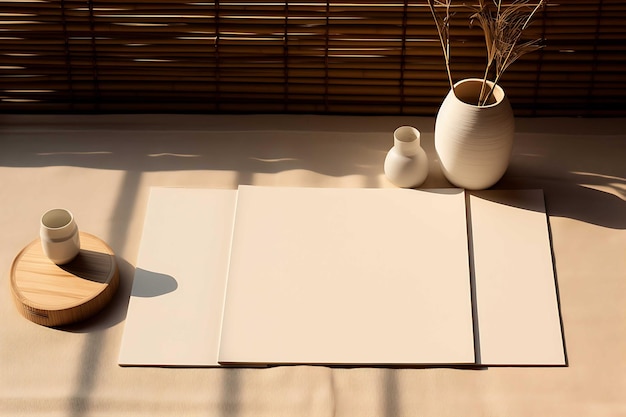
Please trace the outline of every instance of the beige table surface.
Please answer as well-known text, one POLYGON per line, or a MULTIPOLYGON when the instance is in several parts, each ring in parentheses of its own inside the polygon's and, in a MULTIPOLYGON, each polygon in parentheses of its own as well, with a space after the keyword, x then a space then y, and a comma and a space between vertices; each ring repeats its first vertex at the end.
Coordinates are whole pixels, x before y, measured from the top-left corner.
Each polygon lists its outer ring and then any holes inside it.
POLYGON ((121 368, 117 361, 149 188, 153 186, 236 188, 238 184, 337 187, 392 187, 381 170, 395 127, 409 123, 422 131, 422 142, 431 162, 429 177, 423 188, 450 187, 439 170, 433 147, 433 119, 405 117, 260 116, 47 116, 0 115, 0 416, 50 415, 55 416, 386 416, 626 416, 626 121, 622 119, 519 119, 511 164, 503 180, 494 188, 544 188, 550 220, 568 362, 568 367, 495 367, 479 369, 432 368, 410 369, 290 366, 261 369, 203 369, 121 368), (39 216, 47 209, 59 206, 71 209, 81 230, 97 235, 109 243, 117 255, 121 274, 120 288, 112 303, 98 316, 83 323, 60 329, 41 327, 19 316, 11 298, 8 269, 16 253, 37 236, 39 216))

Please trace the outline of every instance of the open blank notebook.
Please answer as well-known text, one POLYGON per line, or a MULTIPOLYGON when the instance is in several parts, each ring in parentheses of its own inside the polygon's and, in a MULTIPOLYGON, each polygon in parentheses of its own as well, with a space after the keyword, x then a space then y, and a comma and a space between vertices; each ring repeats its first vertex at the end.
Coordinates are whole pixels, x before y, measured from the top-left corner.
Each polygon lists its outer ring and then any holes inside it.
POLYGON ((543 195, 540 190, 517 192, 485 191, 467 196, 463 190, 350 189, 240 186, 238 190, 152 188, 119 359, 120 365, 202 366, 287 364, 392 365, 492 364, 497 365, 565 365, 565 359, 543 195))

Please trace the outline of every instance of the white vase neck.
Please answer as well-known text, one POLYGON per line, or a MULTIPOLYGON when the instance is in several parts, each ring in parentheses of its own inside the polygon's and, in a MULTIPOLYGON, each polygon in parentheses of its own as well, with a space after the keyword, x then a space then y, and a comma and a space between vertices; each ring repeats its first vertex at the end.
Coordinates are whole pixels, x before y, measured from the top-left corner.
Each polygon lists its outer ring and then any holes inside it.
POLYGON ((408 156, 415 155, 419 151, 420 147, 420 132, 416 128, 409 126, 401 126, 394 131, 394 145, 400 154, 408 156))

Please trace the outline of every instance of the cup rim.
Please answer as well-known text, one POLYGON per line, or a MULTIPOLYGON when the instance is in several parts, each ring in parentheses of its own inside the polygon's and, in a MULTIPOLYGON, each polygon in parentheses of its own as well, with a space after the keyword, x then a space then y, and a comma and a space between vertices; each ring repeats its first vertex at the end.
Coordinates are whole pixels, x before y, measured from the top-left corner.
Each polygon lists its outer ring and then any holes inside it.
POLYGON ((62 208, 54 208, 45 212, 41 217, 40 222, 41 226, 49 230, 58 230, 68 226, 73 222, 74 218, 73 214, 70 210, 62 208), (65 214, 68 216, 67 221, 61 224, 57 225, 49 225, 50 221, 46 219, 56 214, 65 214))

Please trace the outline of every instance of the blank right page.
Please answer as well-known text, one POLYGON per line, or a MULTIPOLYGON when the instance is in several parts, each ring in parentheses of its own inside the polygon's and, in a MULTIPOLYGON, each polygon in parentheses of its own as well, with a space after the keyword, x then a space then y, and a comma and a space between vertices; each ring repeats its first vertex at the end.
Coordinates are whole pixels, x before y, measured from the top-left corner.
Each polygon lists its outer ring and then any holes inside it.
POLYGON ((565 365, 566 363, 549 234, 543 190, 489 190, 469 193, 468 213, 470 249, 473 253, 474 288, 477 349, 477 362, 486 365, 565 365))

